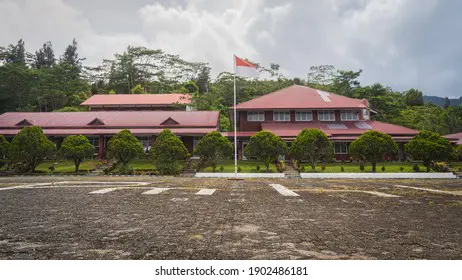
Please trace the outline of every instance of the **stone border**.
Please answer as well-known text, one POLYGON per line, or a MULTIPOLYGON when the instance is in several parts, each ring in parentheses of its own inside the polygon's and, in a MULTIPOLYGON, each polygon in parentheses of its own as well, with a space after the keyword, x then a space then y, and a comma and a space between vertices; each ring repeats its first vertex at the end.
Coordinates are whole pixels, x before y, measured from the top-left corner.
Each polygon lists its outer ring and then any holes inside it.
MULTIPOLYGON (((237 176, 239 178, 283 178, 285 177, 284 173, 238 173, 237 176)), ((197 173, 196 173, 195 177, 200 178, 234 178, 236 174, 232 173, 223 173, 203 172, 199 172, 197 173)))
POLYGON ((369 179, 455 179, 458 177, 449 171, 444 173, 300 173, 301 178, 306 179, 369 179))

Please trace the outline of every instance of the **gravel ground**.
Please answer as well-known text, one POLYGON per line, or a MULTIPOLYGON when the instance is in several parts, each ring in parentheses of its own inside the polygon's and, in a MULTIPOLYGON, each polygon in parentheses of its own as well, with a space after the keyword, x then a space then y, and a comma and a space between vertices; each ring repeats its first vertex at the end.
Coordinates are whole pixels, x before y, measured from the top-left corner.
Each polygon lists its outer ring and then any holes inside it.
POLYGON ((462 180, 304 180, 264 179, 233 180, 166 177, 10 177, 0 178, 0 259, 462 259, 462 180), (284 196, 268 184, 279 184, 295 192, 298 196, 284 196), (212 195, 196 195, 200 189, 216 189, 212 195), (156 188, 169 188, 159 193, 147 195, 142 193, 156 188), (89 193, 113 187, 120 188, 106 193, 94 194, 89 193))

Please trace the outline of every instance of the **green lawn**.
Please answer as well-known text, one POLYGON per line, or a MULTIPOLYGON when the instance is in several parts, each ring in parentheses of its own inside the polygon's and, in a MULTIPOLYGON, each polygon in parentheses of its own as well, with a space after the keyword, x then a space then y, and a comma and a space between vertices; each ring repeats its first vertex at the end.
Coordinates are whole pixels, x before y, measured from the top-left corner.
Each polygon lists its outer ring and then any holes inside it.
MULTIPOLYGON (((258 164, 262 170, 266 168, 262 162, 247 160, 238 160, 238 165, 241 169, 241 173, 251 173, 254 168, 255 170, 258 164)), ((226 161, 221 161, 218 165, 216 171, 219 172, 220 167, 223 166, 224 168, 223 172, 226 173, 233 173, 234 171, 234 160, 224 160, 226 161)), ((272 170, 272 172, 277 172, 276 166, 274 164, 270 164, 270 170, 272 170)), ((212 168, 210 167, 206 167, 203 172, 212 172, 212 168)))
MULTIPOLYGON (((315 172, 336 173, 342 173, 341 168, 343 165, 344 169, 344 173, 357 173, 361 172, 359 163, 330 163, 326 165, 326 169, 322 171, 321 164, 316 165, 315 172)), ((406 162, 401 163, 397 162, 385 162, 377 164, 376 169, 376 173, 382 173, 382 167, 385 166, 385 173, 413 172, 413 168, 414 164, 406 162), (402 166, 404 169, 402 172, 400 169, 402 166)), ((305 172, 312 172, 312 169, 310 165, 304 163, 301 165, 305 167, 305 172)), ((365 169, 364 172, 372 172, 372 167, 369 163, 364 165, 365 169)), ((419 164, 420 171, 422 172, 426 171, 426 167, 422 164, 419 164)))
MULTIPOLYGON (((36 172, 45 173, 49 173, 49 167, 55 163, 59 163, 55 167, 54 173, 74 173, 75 168, 73 161, 45 161, 36 168, 36 172)), ((139 170, 146 171, 155 169, 155 167, 151 161, 142 159, 132 161, 129 165, 135 170, 139 170)), ((79 173, 86 173, 91 170, 95 169, 99 161, 100 160, 87 160, 82 163, 79 167, 79 173)))

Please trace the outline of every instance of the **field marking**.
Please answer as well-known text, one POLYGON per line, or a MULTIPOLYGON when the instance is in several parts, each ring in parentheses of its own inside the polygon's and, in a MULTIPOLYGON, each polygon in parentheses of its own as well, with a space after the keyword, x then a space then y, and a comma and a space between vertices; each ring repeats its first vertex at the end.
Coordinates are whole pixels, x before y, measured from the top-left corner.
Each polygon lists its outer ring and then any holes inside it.
POLYGON ((120 186, 127 187, 134 186, 132 187, 145 186, 151 184, 150 182, 109 182, 87 181, 62 181, 58 182, 39 183, 29 184, 25 184, 7 187, 1 188, 0 186, 0 191, 4 190, 25 189, 39 189, 62 188, 77 188, 75 187, 84 188, 92 188, 101 187, 101 185, 112 186, 120 186))
POLYGON ((199 191, 194 194, 198 195, 212 195, 215 191, 215 189, 200 189, 199 191))
POLYGON ((103 194, 111 192, 120 189, 118 188, 105 188, 107 189, 102 189, 90 192, 90 194, 103 194))
POLYGON ((182 202, 187 201, 190 199, 188 198, 172 198, 171 201, 176 202, 182 202))
POLYGON ((392 185, 399 188, 403 188, 419 190, 436 193, 449 194, 451 195, 462 196, 462 193, 458 193, 454 192, 440 190, 434 189, 425 188, 417 187, 408 186, 400 185, 392 185))
POLYGON ((401 196, 385 193, 373 191, 359 191, 357 192, 362 192, 382 197, 393 198, 399 197, 401 196))
POLYGON ((279 193, 284 196, 298 196, 300 195, 279 184, 268 184, 279 193))
POLYGON ((154 188, 156 189, 152 189, 148 191, 142 193, 142 194, 147 195, 160 194, 162 192, 169 190, 169 188, 154 188))

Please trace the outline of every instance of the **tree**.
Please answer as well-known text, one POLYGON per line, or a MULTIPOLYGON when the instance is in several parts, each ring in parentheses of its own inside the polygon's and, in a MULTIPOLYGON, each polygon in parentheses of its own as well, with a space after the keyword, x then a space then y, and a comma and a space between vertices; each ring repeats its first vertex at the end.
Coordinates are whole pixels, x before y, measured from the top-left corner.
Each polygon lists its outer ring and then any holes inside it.
POLYGON ((49 41, 44 44, 43 43, 43 47, 35 52, 35 61, 34 66, 38 69, 42 68, 43 67, 49 67, 53 65, 56 61, 54 53, 52 46, 52 43, 49 41))
POLYGON ((131 93, 134 94, 145 94, 146 92, 144 88, 145 87, 143 87, 139 84, 137 85, 131 89, 131 93))
POLYGON ((360 82, 357 80, 362 72, 362 70, 357 71, 345 70, 338 70, 336 74, 333 79, 332 85, 330 86, 332 92, 349 97, 354 97, 355 88, 356 89, 360 87, 360 82))
POLYGON ((357 158, 367 161, 371 163, 373 172, 376 172, 376 164, 381 160, 383 160, 384 156, 388 154, 393 154, 397 153, 398 148, 396 143, 393 140, 390 135, 376 131, 368 131, 363 134, 357 139, 350 144, 349 149, 350 155, 357 158))
POLYGON ((446 138, 442 137, 437 133, 434 133, 430 131, 424 130, 421 131, 406 144, 405 145, 405 151, 415 160, 422 160, 424 165, 427 167, 427 172, 431 171, 430 170, 430 165, 432 161, 439 160, 445 161, 451 159, 453 156, 453 148, 450 142, 446 138))
POLYGON ((154 162, 159 173, 163 175, 173 175, 179 173, 181 170, 181 166, 179 163, 180 160, 184 160, 188 155, 188 151, 182 141, 173 133, 169 129, 165 129, 159 134, 150 150, 150 157, 154 162))
POLYGON ((255 158, 259 160, 263 161, 267 172, 269 172, 269 166, 271 162, 276 162, 280 155, 284 155, 287 151, 287 145, 283 142, 281 138, 270 132, 262 130, 251 137, 249 143, 245 149, 245 155, 250 158, 255 158))
POLYGON ((424 105, 424 101, 423 94, 421 91, 412 88, 405 92, 405 104, 408 106, 420 106, 424 105))
POLYGON ((303 129, 298 135, 292 145, 290 149, 290 156, 298 160, 304 160, 309 161, 313 171, 315 170, 315 166, 317 162, 322 161, 328 161, 332 159, 334 154, 333 144, 328 138, 321 130, 317 129, 303 129))
POLYGON ((10 149, 10 145, 11 145, 6 139, 3 135, 0 135, 0 159, 3 159, 7 157, 10 149))
POLYGON ((449 106, 450 108, 451 103, 448 97, 445 97, 444 107, 446 110, 449 106))
POLYGON ((11 143, 10 154, 11 160, 15 163, 22 163, 23 172, 34 171, 37 166, 42 162, 45 157, 52 156, 56 150, 55 144, 48 139, 43 133, 42 129, 38 126, 33 126, 29 127, 24 127, 13 139, 11 143))
POLYGON ((115 159, 125 167, 129 164, 128 163, 134 159, 144 156, 144 151, 143 147, 141 143, 128 129, 124 129, 112 137, 108 143, 108 154, 110 157, 115 159))
POLYGON ((65 138, 63 141, 59 150, 60 155, 65 158, 73 161, 75 166, 75 173, 78 173, 79 166, 84 159, 90 158, 93 156, 95 149, 93 145, 89 142, 88 138, 82 135, 73 135, 65 138))
POLYGON ((214 172, 215 172, 218 161, 225 158, 231 156, 233 149, 231 142, 217 131, 213 131, 205 135, 198 143, 195 149, 194 154, 200 157, 203 164, 206 165, 211 166, 214 172))

